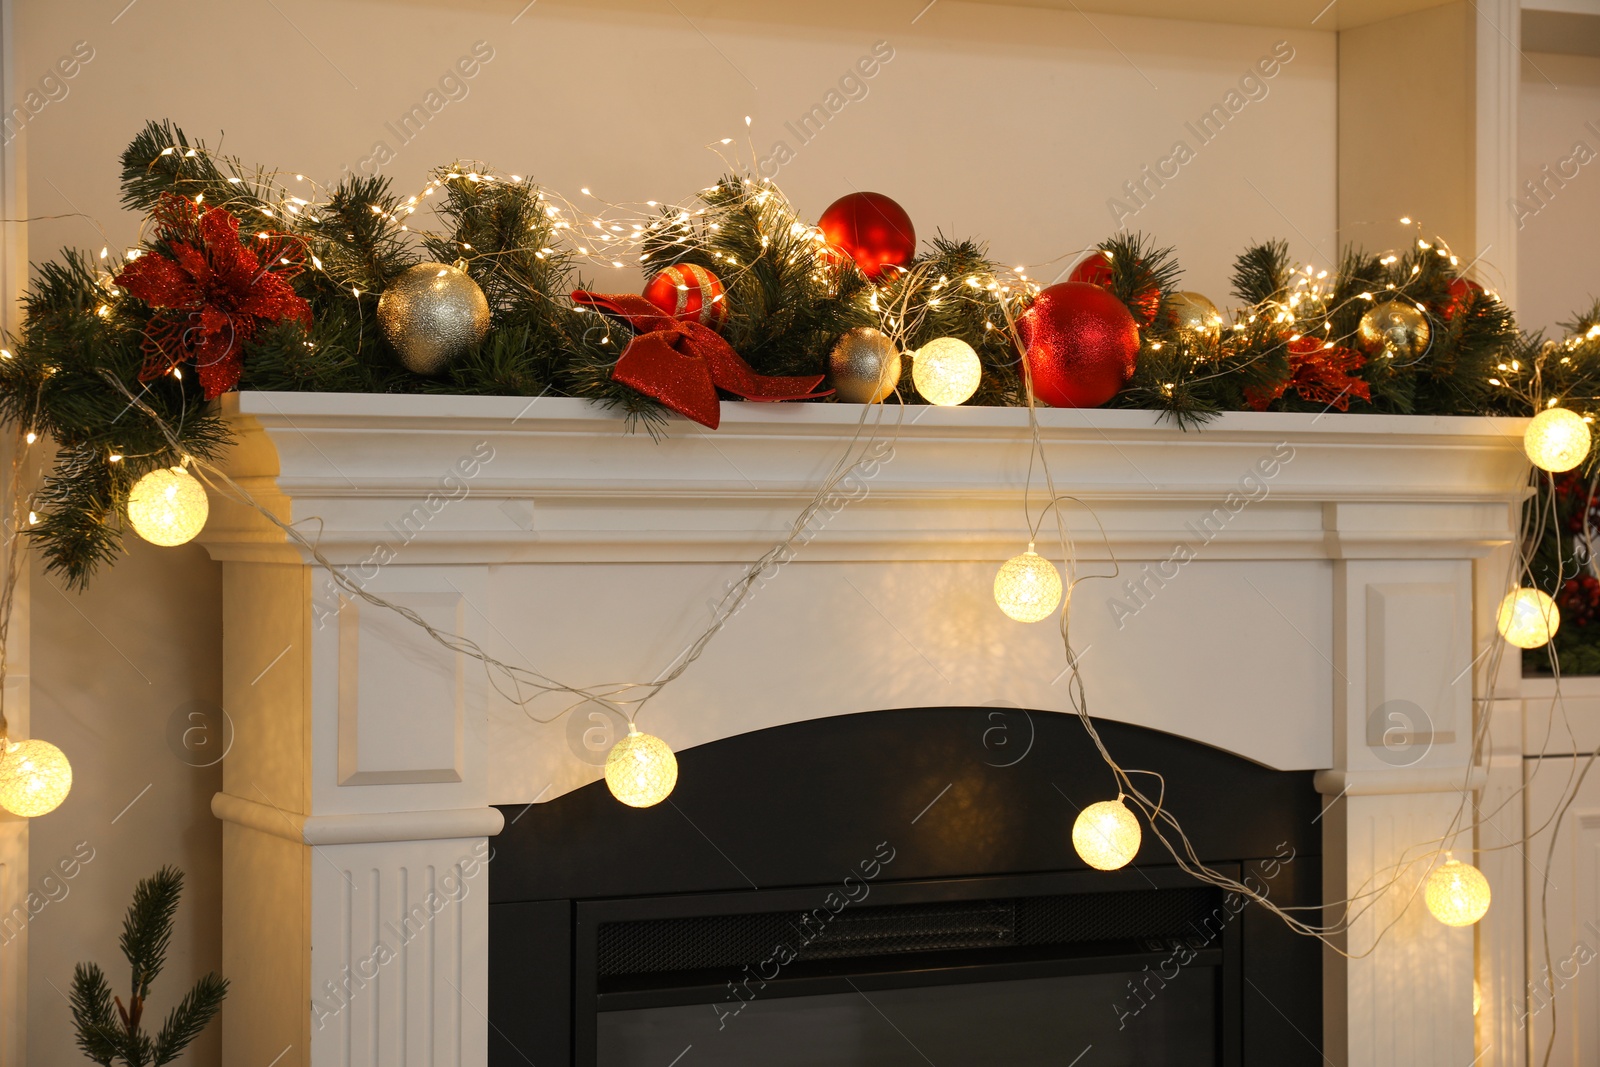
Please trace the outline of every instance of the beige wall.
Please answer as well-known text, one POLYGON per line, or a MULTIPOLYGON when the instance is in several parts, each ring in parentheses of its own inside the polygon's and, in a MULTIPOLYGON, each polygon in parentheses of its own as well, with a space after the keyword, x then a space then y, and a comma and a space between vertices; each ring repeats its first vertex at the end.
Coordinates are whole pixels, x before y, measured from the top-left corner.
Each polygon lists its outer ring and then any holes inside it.
MULTIPOLYGON (((29 1065, 84 1063, 74 1045, 66 1000, 75 962, 98 961, 126 1003, 128 970, 117 948, 122 918, 137 881, 170 862, 187 873, 167 969, 155 985, 152 1012, 157 1025, 198 974, 220 967, 220 825, 209 814, 210 797, 221 785, 220 765, 200 769, 194 734, 185 760, 181 741, 169 728, 175 715, 190 724, 189 713, 217 707, 221 693, 221 570, 195 545, 169 551, 137 542, 119 566, 103 573, 85 595, 65 591, 59 579, 36 568, 32 576, 32 733, 62 747, 74 765, 74 790, 60 809, 30 823, 30 883, 50 903, 32 920, 29 952, 29 1065)), ((213 1031, 196 1044, 194 1063, 216 1063, 217 1035, 213 1031)))
POLYGON ((1556 329, 1556 324, 1587 308, 1600 293, 1600 157, 1583 164, 1574 159, 1579 141, 1593 154, 1600 155, 1600 57, 1532 53, 1523 62, 1517 180, 1520 206, 1519 257, 1519 317, 1525 328, 1556 329), (1540 183, 1540 195, 1534 198, 1522 183, 1540 183))
MULTIPOLYGON (((700 146, 740 133, 747 113, 761 154, 783 139, 798 155, 776 179, 812 215, 851 189, 881 189, 907 206, 922 236, 983 234, 1006 262, 1035 263, 1073 254, 1113 229, 1108 201, 1185 141, 1195 153, 1128 223, 1178 247, 1190 286, 1224 301, 1229 264, 1247 240, 1284 236, 1299 255, 1327 264, 1334 254, 1336 96, 1334 35, 1123 18, 926 0, 791 4, 771 0, 573 3, 551 0, 463 3, 346 0, 188 3, 171 0, 17 0, 17 76, 34 85, 81 40, 94 55, 24 130, 32 216, 85 215, 34 222, 28 239, 35 260, 64 244, 122 247, 134 240, 136 220, 118 210, 117 154, 146 118, 167 118, 247 159, 330 180, 369 157, 380 139, 398 152, 384 171, 407 191, 454 155, 474 155, 572 193, 585 184, 611 200, 680 199, 717 177, 720 163, 700 146), (405 146, 388 129, 478 40, 495 50, 462 99, 449 103, 405 146), (894 59, 804 147, 784 126, 817 104, 879 39, 894 47, 894 59), (1296 56, 1205 145, 1189 129, 1286 37, 1296 56)), ((219 572, 197 548, 168 552, 140 547, 71 605, 43 579, 34 584, 34 731, 68 749, 79 785, 60 813, 34 823, 31 858, 36 874, 86 840, 97 850, 65 901, 40 915, 30 950, 31 1063, 76 1063, 60 996, 76 959, 114 960, 116 923, 136 879, 168 860, 186 867, 192 880, 162 997, 217 963, 219 829, 205 807, 218 776, 188 767, 169 751, 165 731, 175 707, 218 698, 219 572), (147 783, 153 788, 113 825, 111 821, 147 783)), ((211 1044, 193 1062, 216 1062, 211 1044)))

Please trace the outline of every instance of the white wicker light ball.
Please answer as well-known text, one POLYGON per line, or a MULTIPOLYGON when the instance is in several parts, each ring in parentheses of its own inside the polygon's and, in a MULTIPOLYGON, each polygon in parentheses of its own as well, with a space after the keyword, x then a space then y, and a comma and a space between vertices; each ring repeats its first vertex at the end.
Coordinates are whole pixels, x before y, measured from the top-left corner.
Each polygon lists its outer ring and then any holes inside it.
POLYGON ((1441 923, 1454 927, 1470 926, 1482 919, 1490 906, 1491 894, 1489 883, 1481 871, 1474 866, 1450 858, 1428 876, 1425 889, 1425 901, 1430 912, 1441 923))
POLYGON ((0 741, 0 807, 15 815, 30 818, 44 815, 56 809, 71 791, 72 771, 69 761, 57 746, 41 740, 29 739, 18 742, 0 741))
POLYGON ((928 342, 914 353, 912 368, 914 385, 920 395, 932 404, 940 406, 958 406, 972 397, 981 382, 981 363, 974 349, 964 341, 953 337, 941 337, 928 342))
POLYGON ((1580 415, 1567 409, 1552 406, 1541 412, 1532 419, 1525 432, 1524 449, 1533 464, 1543 470, 1556 473, 1571 470, 1584 460, 1591 448, 1591 433, 1588 425, 1580 415))
POLYGON ((1027 551, 1010 559, 999 569, 994 582, 994 596, 999 607, 1007 616, 1019 622, 1032 623, 1044 620, 1053 615, 1061 601, 1063 588, 1061 578, 1053 563, 1038 555, 1031 542, 1027 551))
POLYGON ((1072 838, 1075 849, 1084 862, 1097 869, 1109 871, 1123 868, 1137 856, 1142 840, 1142 832, 1136 817, 1120 799, 1095 803, 1082 810, 1073 824, 1072 838))
POLYGON ((150 471, 137 481, 130 492, 127 507, 127 514, 134 531, 147 542, 166 547, 181 545, 193 539, 203 528, 209 513, 208 498, 201 483, 180 466, 150 471))
POLYGON ((616 799, 630 806, 643 808, 659 804, 671 794, 677 779, 677 761, 670 747, 660 738, 639 732, 631 723, 629 733, 614 745, 607 758, 605 766, 605 780, 610 791, 616 799))
POLYGON ((1560 611, 1551 597, 1540 590, 1524 587, 1514 591, 1503 599, 1497 612, 1497 627, 1502 636, 1514 646, 1525 649, 1537 648, 1547 644, 1560 628, 1560 611))

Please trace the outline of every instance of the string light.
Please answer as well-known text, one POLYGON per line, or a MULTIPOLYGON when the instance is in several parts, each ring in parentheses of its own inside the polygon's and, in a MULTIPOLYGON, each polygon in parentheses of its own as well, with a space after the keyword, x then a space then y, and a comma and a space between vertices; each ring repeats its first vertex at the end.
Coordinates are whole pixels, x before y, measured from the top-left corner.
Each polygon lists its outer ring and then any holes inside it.
POLYGON ((1497 615, 1497 627, 1502 636, 1511 644, 1523 649, 1531 649, 1543 646, 1552 639, 1560 627, 1560 612, 1553 599, 1541 590, 1523 587, 1507 595, 1500 604, 1497 615))
POLYGON ((29 739, 18 742, 2 739, 4 751, 0 756, 0 807, 14 815, 29 818, 45 815, 55 810, 69 794, 72 783, 72 770, 66 756, 58 747, 43 740, 29 739))
POLYGON ((981 381, 982 370, 981 361, 972 347, 964 341, 953 337, 940 337, 929 342, 912 355, 913 382, 919 394, 933 404, 940 406, 957 406, 969 399, 976 391, 981 381))
POLYGON ((1061 601, 1063 588, 1060 575, 1053 564, 1036 553, 1031 541, 1026 552, 1010 559, 999 569, 994 582, 994 597, 1001 610, 1013 620, 1026 623, 1040 622, 1053 615, 1061 601))
POLYGON ((651 807, 664 801, 672 792, 678 776, 677 761, 670 747, 660 738, 639 732, 630 722, 629 733, 615 744, 608 755, 605 766, 605 779, 609 790, 616 799, 632 807, 651 807))
POLYGON ((1583 417, 1565 408, 1552 406, 1534 416, 1524 433, 1524 450, 1533 464, 1543 470, 1556 473, 1568 471, 1579 465, 1589 453, 1591 446, 1591 432, 1583 417))
POLYGON ((181 466, 150 471, 136 482, 129 494, 127 512, 130 523, 137 534, 150 543, 167 547, 181 545, 193 539, 203 527, 208 517, 209 507, 207 496, 201 484, 181 466))
POLYGON ((1452 927, 1472 926, 1484 917, 1491 903, 1491 890, 1486 878, 1477 867, 1456 860, 1447 851, 1446 862, 1429 874, 1425 888, 1425 899, 1428 910, 1439 922, 1452 927))
POLYGON ((1142 830, 1136 817, 1125 805, 1123 795, 1119 799, 1091 804, 1080 812, 1073 825, 1072 840, 1075 849, 1084 862, 1097 869, 1107 871, 1120 869, 1135 859, 1142 842, 1142 830))

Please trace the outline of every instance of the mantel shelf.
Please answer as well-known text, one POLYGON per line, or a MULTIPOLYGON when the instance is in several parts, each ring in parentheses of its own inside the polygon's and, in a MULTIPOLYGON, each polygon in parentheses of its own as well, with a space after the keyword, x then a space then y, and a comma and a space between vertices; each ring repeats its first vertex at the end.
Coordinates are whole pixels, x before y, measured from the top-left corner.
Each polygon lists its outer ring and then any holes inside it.
MULTIPOLYGON (((229 458, 231 474, 285 519, 317 521, 321 549, 336 561, 355 562, 402 535, 406 562, 725 561, 746 560, 777 541, 846 451, 861 424, 863 408, 844 404, 724 404, 721 429, 713 432, 675 418, 658 437, 628 431, 625 418, 585 401, 567 398, 241 393, 226 402, 242 439, 229 458), (452 470, 475 455, 491 457, 447 485, 452 470)), ((1229 412, 1198 430, 1183 431, 1145 410, 1046 410, 1037 415, 1058 492, 1093 508, 1106 537, 1080 507, 1069 521, 1085 552, 1167 553, 1184 524, 1245 496, 1252 498, 1212 551, 1238 558, 1341 558, 1357 555, 1480 554, 1506 538, 1508 510, 1526 481, 1519 419, 1229 412)), ((1004 559, 1013 553, 1025 495, 1036 512, 1046 495, 1039 471, 1028 489, 1030 437, 1025 409, 892 407, 867 414, 883 419, 878 460, 841 490, 841 505, 806 549, 815 558, 1004 559)), ((253 513, 222 503, 202 538, 217 559, 300 560, 279 531, 253 513)))

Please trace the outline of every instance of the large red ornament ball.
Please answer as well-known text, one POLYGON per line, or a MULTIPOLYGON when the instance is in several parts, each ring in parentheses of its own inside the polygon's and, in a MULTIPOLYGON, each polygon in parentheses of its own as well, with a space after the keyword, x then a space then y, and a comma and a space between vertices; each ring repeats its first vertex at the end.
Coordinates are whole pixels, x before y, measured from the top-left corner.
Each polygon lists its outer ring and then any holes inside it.
MULTIPOLYGON (((1090 284, 1109 290, 1112 280, 1111 262, 1107 252, 1096 250, 1075 266, 1068 277, 1068 281, 1090 284)), ((1130 309, 1134 314, 1138 323, 1147 326, 1154 322, 1160 310, 1161 296, 1159 290, 1152 289, 1146 296, 1136 301, 1130 309)))
POLYGON ((819 227, 829 245, 847 252, 869 279, 878 280, 889 267, 904 267, 914 258, 916 247, 915 231, 910 217, 892 198, 875 192, 858 192, 842 197, 827 208, 819 221, 819 227))
POLYGON ((1044 289, 1017 321, 1036 398, 1056 407, 1096 407, 1108 402, 1132 376, 1140 343, 1138 325, 1127 307, 1108 291, 1093 284, 1069 281, 1044 289))
POLYGON ((729 316, 723 283, 711 272, 697 265, 683 264, 668 267, 660 271, 647 283, 643 295, 652 305, 674 318, 693 320, 714 330, 719 330, 729 316))

